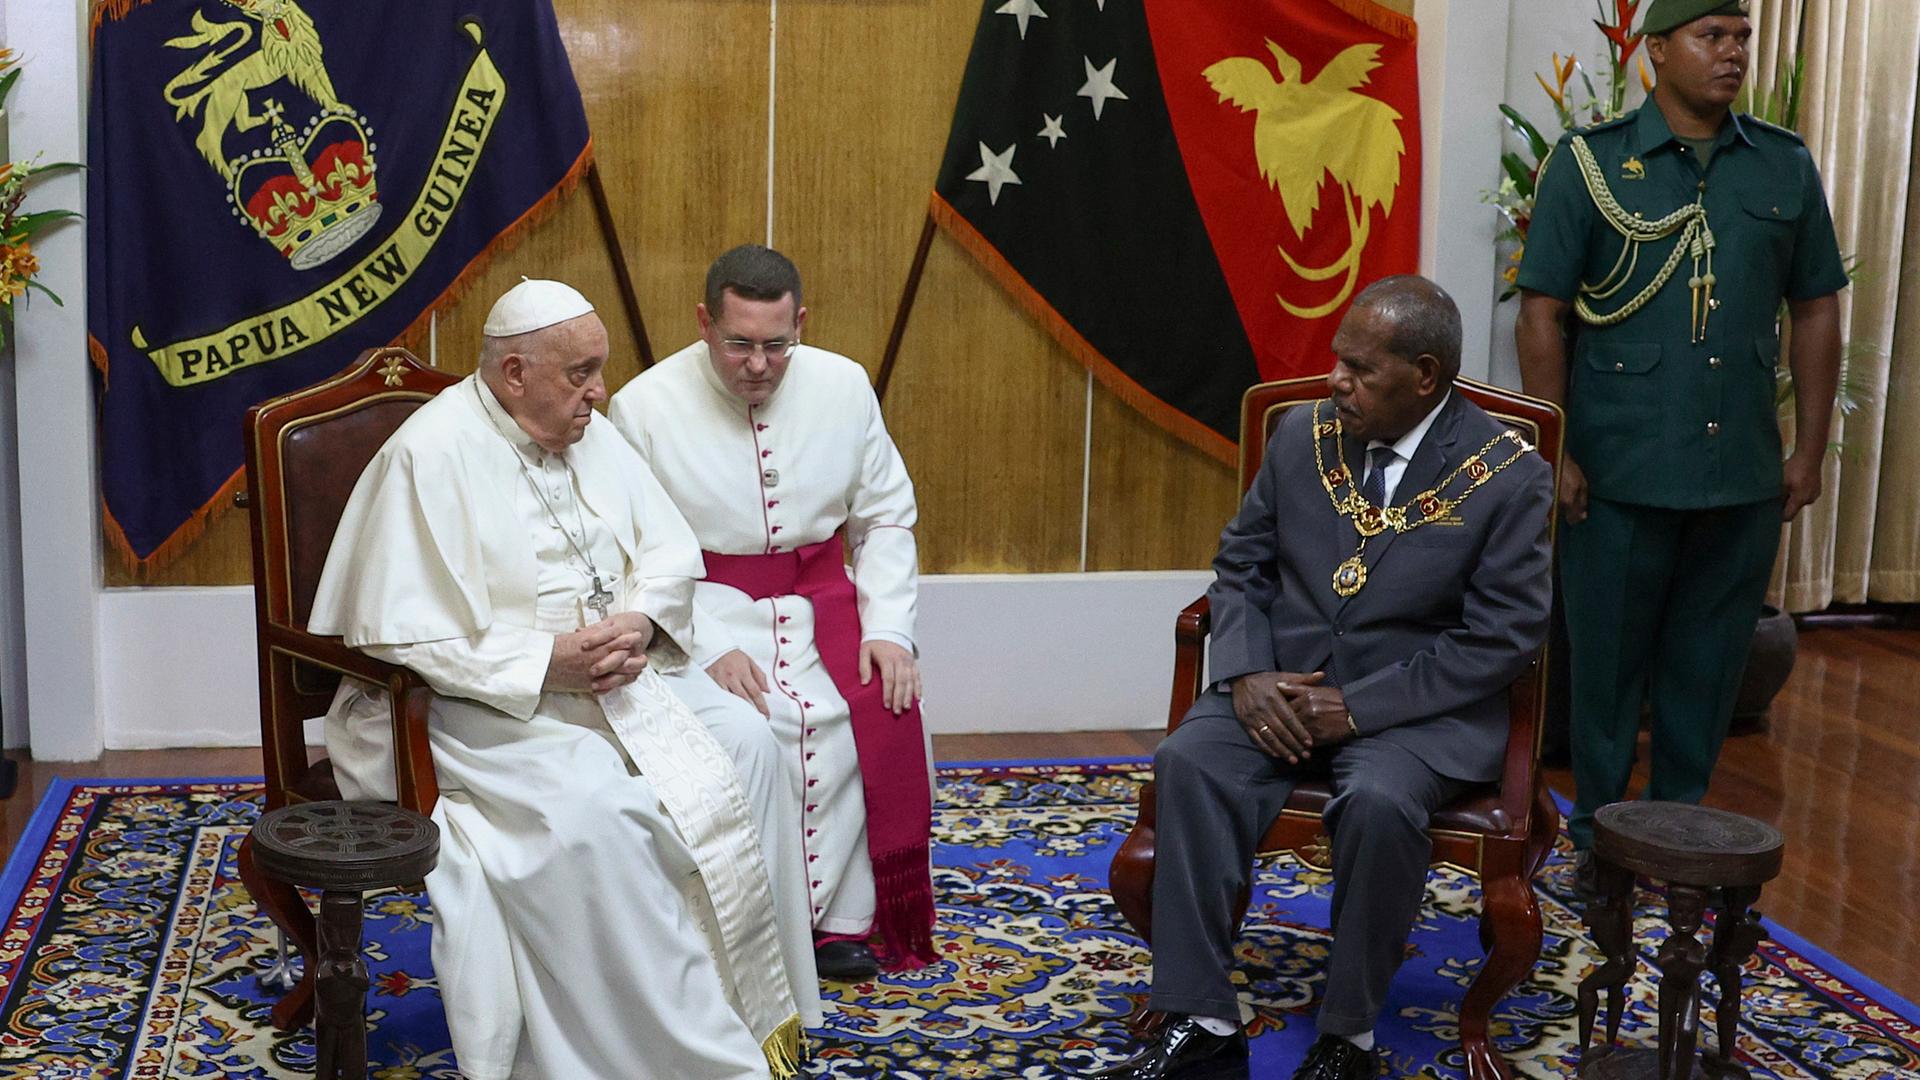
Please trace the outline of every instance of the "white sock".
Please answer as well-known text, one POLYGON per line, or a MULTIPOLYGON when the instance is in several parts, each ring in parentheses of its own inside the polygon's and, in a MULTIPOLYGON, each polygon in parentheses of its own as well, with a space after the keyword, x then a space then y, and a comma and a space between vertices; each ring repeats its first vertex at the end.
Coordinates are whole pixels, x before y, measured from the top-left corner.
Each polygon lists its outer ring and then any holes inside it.
POLYGON ((1340 1036, 1362 1050, 1372 1050, 1375 1045, 1374 1031, 1370 1030, 1364 1033, 1340 1036))
POLYGON ((1201 1016, 1194 1016, 1193 1019, 1205 1030, 1211 1034, 1218 1036, 1227 1036, 1238 1030, 1238 1025, 1230 1021, 1220 1018, 1201 1016))

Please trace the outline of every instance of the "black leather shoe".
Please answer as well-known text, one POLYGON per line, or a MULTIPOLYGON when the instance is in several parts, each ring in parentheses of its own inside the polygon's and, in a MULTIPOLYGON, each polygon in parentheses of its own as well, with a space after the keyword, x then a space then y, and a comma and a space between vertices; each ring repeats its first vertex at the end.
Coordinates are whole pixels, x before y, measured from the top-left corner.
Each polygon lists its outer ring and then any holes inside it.
POLYGON ((1348 1040, 1336 1035, 1321 1035, 1310 1049, 1308 1055, 1294 1075, 1294 1080, 1372 1080, 1379 1075, 1380 1064, 1377 1049, 1363 1050, 1348 1040))
POLYGON ((1213 1035, 1191 1017, 1183 1017, 1164 1026, 1155 1039, 1128 1061, 1092 1074, 1092 1080, 1193 1080, 1234 1075, 1244 1076, 1248 1045, 1245 1031, 1237 1029, 1229 1035, 1213 1035))
POLYGON ((851 939, 839 939, 817 945, 815 950, 817 974, 822 978, 838 981, 857 981, 875 976, 879 969, 875 956, 865 943, 851 939))

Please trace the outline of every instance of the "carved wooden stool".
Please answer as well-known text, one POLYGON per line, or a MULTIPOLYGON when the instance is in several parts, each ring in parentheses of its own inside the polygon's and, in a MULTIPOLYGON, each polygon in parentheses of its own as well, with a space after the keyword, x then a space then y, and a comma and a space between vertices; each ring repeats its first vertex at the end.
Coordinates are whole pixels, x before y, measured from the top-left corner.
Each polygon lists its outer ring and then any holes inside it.
POLYGON ((1741 970, 1765 935, 1758 912, 1749 907, 1781 868, 1783 837, 1775 828, 1745 816, 1695 805, 1645 801, 1614 803, 1595 815, 1595 856, 1600 897, 1586 909, 1585 921, 1605 959, 1578 987, 1582 1080, 1688 1080, 1692 1077, 1747 1077, 1747 1070, 1732 1061, 1740 1013, 1741 970), (1658 1050, 1617 1050, 1615 1045, 1627 984, 1636 968, 1632 919, 1636 875, 1666 882, 1670 932, 1656 957, 1660 970, 1658 1050), (1696 1063, 1701 971, 1711 968, 1719 986, 1716 1047, 1696 1063), (1608 994, 1605 1045, 1588 1051, 1600 990, 1608 994), (1709 906, 1716 912, 1710 951, 1697 937, 1709 906))
POLYGON ((385 803, 322 801, 291 805, 266 813, 251 830, 258 870, 276 881, 321 890, 317 958, 308 958, 315 975, 316 1080, 364 1080, 367 1070, 365 1008, 369 977, 361 952, 362 893, 420 882, 437 862, 438 828, 423 815, 385 803))

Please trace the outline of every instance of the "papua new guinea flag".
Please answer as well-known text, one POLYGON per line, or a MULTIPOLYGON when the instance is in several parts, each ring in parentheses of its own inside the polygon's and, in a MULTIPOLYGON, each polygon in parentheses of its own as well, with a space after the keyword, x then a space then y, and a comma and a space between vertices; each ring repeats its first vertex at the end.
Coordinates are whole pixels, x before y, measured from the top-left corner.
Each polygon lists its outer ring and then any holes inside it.
POLYGON ((98 372, 101 484, 109 539, 142 564, 167 558, 192 541, 238 487, 243 461, 241 418, 250 405, 334 375, 364 350, 400 340, 480 262, 583 174, 592 152, 584 110, 548 0, 413 0, 407 3, 358 3, 347 0, 100 0, 94 14, 88 184, 90 349, 98 372))
POLYGON ((1372 279, 1417 268, 1420 158, 1416 50, 1412 20, 1365 0, 985 0, 932 202, 934 219, 976 256, 1112 390, 1181 437, 1231 462, 1242 392, 1258 381, 1325 372, 1331 367, 1330 339, 1353 294, 1372 279))

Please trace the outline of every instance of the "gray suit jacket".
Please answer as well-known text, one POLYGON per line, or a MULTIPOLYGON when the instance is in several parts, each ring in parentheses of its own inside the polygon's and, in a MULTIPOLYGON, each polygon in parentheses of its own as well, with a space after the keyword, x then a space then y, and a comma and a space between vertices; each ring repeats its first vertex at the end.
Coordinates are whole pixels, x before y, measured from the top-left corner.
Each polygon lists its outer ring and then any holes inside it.
MULTIPOLYGON (((1328 684, 1339 687, 1361 734, 1401 744, 1443 775, 1466 781, 1490 781, 1498 777, 1507 734, 1507 688, 1536 654, 1547 632, 1551 596, 1549 518, 1554 503, 1551 470, 1538 454, 1528 454, 1483 484, 1454 511, 1461 524, 1429 524, 1399 535, 1388 529, 1367 543, 1368 582, 1356 596, 1342 600, 1331 587, 1335 566, 1354 554, 1359 537, 1351 523, 1335 512, 1315 470, 1310 404, 1284 414, 1239 512, 1223 532, 1208 596, 1211 608, 1210 677, 1218 682, 1251 672, 1325 670, 1328 684)), ((1396 505, 1434 485, 1501 431, 1503 425, 1455 392, 1439 413, 1394 491, 1396 505)), ((1209 692, 1189 715, 1233 714, 1230 697, 1209 692)), ((1347 436, 1345 458, 1356 472, 1364 467, 1364 446, 1347 436)))

